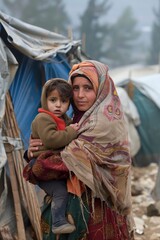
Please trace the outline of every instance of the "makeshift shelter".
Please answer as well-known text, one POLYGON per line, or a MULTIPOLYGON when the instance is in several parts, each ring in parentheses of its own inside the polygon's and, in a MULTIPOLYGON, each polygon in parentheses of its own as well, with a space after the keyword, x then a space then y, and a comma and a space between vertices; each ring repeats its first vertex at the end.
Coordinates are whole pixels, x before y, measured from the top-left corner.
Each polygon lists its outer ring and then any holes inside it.
MULTIPOLYGON (((159 64, 154 66, 144 66, 146 67, 138 66, 130 66, 123 68, 115 69, 110 71, 110 76, 114 79, 116 86, 123 87, 126 91, 130 97, 137 109, 140 119, 139 125, 134 124, 140 139, 140 147, 138 151, 135 155, 133 159, 133 163, 137 166, 141 167, 146 166, 153 162, 159 163, 160 159, 160 150, 159 146, 160 136, 160 103, 159 99, 160 95, 160 68, 159 64)), ((134 139, 131 140, 134 141, 134 139)))
POLYGON ((0 239, 17 239, 21 240, 30 239, 26 234, 26 226, 29 221, 37 240, 41 239, 40 220, 40 210, 36 192, 34 187, 23 179, 22 174, 24 164, 23 155, 24 151, 27 147, 30 134, 30 124, 37 112, 40 102, 40 98, 42 86, 48 79, 56 77, 67 79, 71 64, 76 61, 80 61, 79 49, 80 47, 80 41, 73 41, 63 36, 35 26, 23 22, 17 19, 0 12, 0 179, 0 207, 1 211, 0 220, 0 239))
POLYGON ((139 124, 140 126, 140 117, 137 109, 135 105, 128 95, 126 91, 121 87, 116 86, 117 91, 119 96, 124 110, 124 114, 128 129, 128 135, 130 146, 130 150, 131 156, 133 159, 139 150, 141 145, 140 140, 140 138, 136 128, 139 124))

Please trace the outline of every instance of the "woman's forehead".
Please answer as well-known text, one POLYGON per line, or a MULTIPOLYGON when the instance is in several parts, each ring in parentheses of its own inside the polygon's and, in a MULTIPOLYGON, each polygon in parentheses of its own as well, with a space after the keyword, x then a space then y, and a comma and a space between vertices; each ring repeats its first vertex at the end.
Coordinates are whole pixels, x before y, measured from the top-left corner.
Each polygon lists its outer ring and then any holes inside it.
POLYGON ((91 81, 88 79, 82 76, 76 76, 72 81, 72 85, 86 85, 87 84, 92 85, 91 81))

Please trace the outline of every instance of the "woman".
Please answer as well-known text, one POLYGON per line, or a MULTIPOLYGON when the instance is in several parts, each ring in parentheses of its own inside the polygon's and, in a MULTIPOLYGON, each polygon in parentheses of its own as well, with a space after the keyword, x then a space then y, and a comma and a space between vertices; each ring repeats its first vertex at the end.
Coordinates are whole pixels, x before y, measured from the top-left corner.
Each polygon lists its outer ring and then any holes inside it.
MULTIPOLYGON (((131 166, 131 161, 126 127, 120 101, 113 82, 108 73, 108 67, 100 62, 87 60, 79 64, 74 65, 71 70, 69 77, 69 82, 72 86, 73 90, 73 107, 74 113, 73 122, 79 122, 78 138, 72 141, 61 153, 62 160, 69 170, 70 174, 70 178, 68 181, 68 190, 70 193, 70 200, 68 204, 68 212, 72 218, 76 226, 76 231, 68 235, 61 235, 59 239, 75 240, 79 239, 88 240, 125 240, 134 239, 133 234, 133 222, 131 212, 131 184, 130 180, 131 166)), ((33 151, 37 150, 38 144, 36 140, 31 140, 28 155, 31 157, 33 151)), ((45 235, 44 239, 57 239, 52 237, 45 235)), ((45 206, 42 213, 42 218, 45 217, 45 206)), ((43 230, 46 223, 46 218, 43 222, 43 230)))

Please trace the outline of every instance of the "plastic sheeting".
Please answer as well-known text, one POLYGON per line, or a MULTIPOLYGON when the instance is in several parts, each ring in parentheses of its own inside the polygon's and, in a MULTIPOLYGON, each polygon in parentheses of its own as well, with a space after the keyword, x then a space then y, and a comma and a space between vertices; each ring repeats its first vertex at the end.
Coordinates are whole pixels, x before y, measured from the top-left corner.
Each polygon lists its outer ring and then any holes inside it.
POLYGON ((3 167, 3 172, 2 169, 0 171, 2 171, 0 174, 1 175, 0 188, 0 194, 1 192, 0 199, 0 207, 1 211, 0 218, 0 226, 9 226, 11 233, 15 233, 16 231, 16 224, 15 211, 13 202, 13 198, 12 193, 11 186, 9 182, 8 177, 7 177, 5 169, 3 167))
POLYGON ((72 41, 67 38, 64 36, 47 30, 30 24, 24 22, 20 20, 10 16, 0 11, 0 15, 1 23, 7 34, 7 41, 9 42, 24 55, 36 60, 44 60, 49 59, 54 57, 59 53, 67 53, 73 46, 81 44, 80 43, 80 41, 72 41))
MULTIPOLYGON (((80 46, 80 41, 72 41, 63 36, 35 26, 23 22, 5 14, 0 11, 0 92, 0 179, 1 177, 0 186, 0 207, 1 211, 0 220, 0 228, 7 224, 10 228, 11 233, 15 232, 16 228, 15 210, 13 205, 12 192, 9 182, 7 182, 6 167, 7 169, 7 158, 3 143, 8 142, 16 149, 23 149, 28 147, 28 141, 31 133, 30 128, 31 123, 37 112, 38 108, 40 105, 40 101, 42 86, 48 79, 58 77, 68 79, 68 73, 70 70, 70 66, 67 59, 67 55, 73 54, 77 51, 77 47, 80 46), (5 109, 5 96, 9 89, 10 93, 15 115, 21 135, 21 138, 10 138, 6 136, 2 136, 2 126, 5 109)), ((72 110, 71 108, 68 113, 71 114, 72 110)))
POLYGON ((12 98, 12 102, 14 106, 14 110, 16 117, 17 122, 21 132, 21 137, 25 147, 25 150, 28 146, 28 141, 31 133, 30 128, 31 123, 33 119, 38 112, 37 111, 40 104, 41 92, 44 82, 51 78, 59 77, 66 79, 68 78, 68 74, 70 67, 63 56, 57 56, 53 61, 49 63, 40 61, 35 61, 26 57, 24 57, 22 62, 17 72, 14 80, 10 88, 10 93, 12 98))
POLYGON ((130 145, 131 155, 133 157, 136 155, 139 150, 141 145, 140 140, 140 138, 138 132, 136 128, 139 124, 140 126, 140 117, 137 109, 135 105, 131 99, 129 97, 127 93, 124 89, 120 87, 116 87, 118 94, 120 98, 125 116, 126 121, 128 129, 129 141, 130 145))
POLYGON ((127 66, 121 67, 114 69, 110 70, 110 74, 113 79, 114 79, 115 83, 117 86, 121 86, 125 85, 131 80, 137 78, 149 76, 160 73, 160 65, 149 65, 145 66, 139 65, 129 65, 127 66))
POLYGON ((160 94, 160 65, 155 65, 153 66, 129 66, 113 70, 110 71, 110 74, 114 81, 117 86, 122 86, 127 88, 128 83, 131 83, 132 100, 137 108, 140 118, 141 124, 136 127, 138 134, 140 138, 140 142, 141 146, 134 158, 134 164, 141 167, 146 166, 153 162, 159 163, 160 159, 160 149, 159 145, 160 139, 160 100, 159 102, 160 94))
MULTIPOLYGON (((5 95, 10 86, 10 91, 16 117, 21 133, 22 138, 25 148, 27 147, 28 139, 30 135, 30 124, 37 112, 40 102, 41 88, 45 81, 52 77, 59 77, 67 79, 70 68, 66 56, 69 51, 75 52, 78 46, 80 46, 80 41, 72 41, 64 36, 47 30, 42 28, 31 25, 20 20, 5 14, 0 11, 0 31, 1 35, 0 44, 0 57, 1 55, 0 64, 0 71, 1 75, 0 82, 0 106, 1 112, 0 119, 2 120, 4 114, 5 100, 5 95), (13 82, 11 86, 12 78, 10 78, 11 69, 9 69, 8 65, 10 61, 8 52, 10 52, 16 63, 18 62, 19 67, 13 82)), ((2 151, 0 148, 0 155, 5 151, 2 151)), ((0 137, 0 141, 2 142, 2 137, 0 137)))
POLYGON ((157 162, 157 164, 160 160, 160 149, 159 145, 160 139, 160 110, 156 104, 150 99, 139 91, 139 89, 135 88, 134 91, 133 101, 137 108, 138 112, 140 116, 141 123, 137 128, 140 138, 141 143, 141 147, 134 160, 135 165, 140 166, 146 166, 153 162, 157 162))
POLYGON ((154 74, 147 76, 132 78, 131 81, 136 88, 143 94, 148 98, 152 100, 157 106, 160 110, 160 100, 159 102, 160 94, 160 73, 158 74, 154 74))

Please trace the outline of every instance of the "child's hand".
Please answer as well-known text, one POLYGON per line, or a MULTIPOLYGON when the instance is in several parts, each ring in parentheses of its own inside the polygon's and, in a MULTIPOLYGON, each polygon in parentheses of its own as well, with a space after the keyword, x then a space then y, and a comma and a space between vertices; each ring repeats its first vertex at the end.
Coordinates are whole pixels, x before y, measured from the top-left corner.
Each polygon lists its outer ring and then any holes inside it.
POLYGON ((79 128, 79 124, 77 123, 73 124, 70 124, 70 125, 76 132, 79 128))

